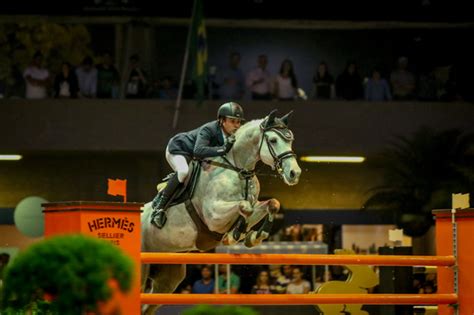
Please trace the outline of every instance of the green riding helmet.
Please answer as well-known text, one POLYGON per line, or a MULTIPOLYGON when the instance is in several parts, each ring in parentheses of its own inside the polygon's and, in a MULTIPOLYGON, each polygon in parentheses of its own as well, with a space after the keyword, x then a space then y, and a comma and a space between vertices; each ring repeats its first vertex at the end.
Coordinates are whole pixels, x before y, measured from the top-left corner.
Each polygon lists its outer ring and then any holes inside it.
POLYGON ((241 106, 238 104, 234 102, 229 102, 222 104, 219 108, 217 118, 219 119, 222 117, 226 117, 239 119, 243 121, 244 120, 244 112, 241 106))

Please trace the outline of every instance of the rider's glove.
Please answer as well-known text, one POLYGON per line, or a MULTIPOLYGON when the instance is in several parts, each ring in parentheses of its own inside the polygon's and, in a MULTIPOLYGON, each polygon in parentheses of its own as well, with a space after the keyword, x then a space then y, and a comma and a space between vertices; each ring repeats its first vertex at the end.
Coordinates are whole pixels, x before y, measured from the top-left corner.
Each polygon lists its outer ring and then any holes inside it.
POLYGON ((229 135, 231 136, 227 137, 227 141, 225 145, 226 149, 225 151, 226 153, 229 152, 236 140, 235 137, 235 135, 229 135))

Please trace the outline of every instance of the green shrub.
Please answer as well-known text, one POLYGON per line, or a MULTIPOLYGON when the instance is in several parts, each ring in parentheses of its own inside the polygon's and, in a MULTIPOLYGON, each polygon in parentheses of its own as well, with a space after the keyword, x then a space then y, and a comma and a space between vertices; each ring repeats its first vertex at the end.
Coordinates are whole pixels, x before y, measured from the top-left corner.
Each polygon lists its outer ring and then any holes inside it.
POLYGON ((59 314, 63 315, 82 314, 88 311, 96 311, 98 302, 107 300, 111 297, 112 291, 108 283, 111 279, 117 280, 120 291, 125 292, 130 290, 132 283, 133 261, 117 247, 105 241, 81 235, 68 235, 49 238, 33 245, 19 255, 7 266, 4 279, 2 297, 2 309, 7 310, 7 314, 20 314, 22 310, 38 311, 38 314, 59 314))

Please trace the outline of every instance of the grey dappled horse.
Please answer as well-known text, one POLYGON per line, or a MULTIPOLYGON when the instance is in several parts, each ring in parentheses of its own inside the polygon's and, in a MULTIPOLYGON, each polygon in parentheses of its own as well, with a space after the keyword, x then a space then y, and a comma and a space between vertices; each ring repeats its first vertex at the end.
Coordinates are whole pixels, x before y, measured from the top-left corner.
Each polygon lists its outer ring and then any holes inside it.
MULTIPOLYGON (((251 228, 265 217, 266 223, 273 221, 273 217, 280 207, 279 200, 273 199, 258 202, 260 187, 259 182, 253 171, 259 160, 277 170, 284 182, 290 186, 298 183, 301 171, 295 155, 292 150, 293 134, 288 128, 290 113, 280 118, 276 118, 276 110, 264 119, 249 121, 236 132, 236 142, 225 158, 219 157, 208 159, 215 162, 202 162, 202 170, 191 201, 200 217, 210 231, 225 234, 223 241, 229 245, 244 239, 247 246, 256 246, 269 236, 269 228, 255 231, 251 228), (235 233, 235 224, 241 216, 245 217, 247 225, 243 233, 235 233)), ((161 230, 150 224, 151 202, 145 204, 141 219, 142 231, 142 252, 182 252, 198 250, 196 243, 198 239, 198 228, 182 203, 168 208, 168 220, 161 230)), ((142 265, 142 289, 154 293, 172 293, 185 277, 185 265, 142 265)), ((143 314, 153 314, 158 306, 143 306, 143 314)))

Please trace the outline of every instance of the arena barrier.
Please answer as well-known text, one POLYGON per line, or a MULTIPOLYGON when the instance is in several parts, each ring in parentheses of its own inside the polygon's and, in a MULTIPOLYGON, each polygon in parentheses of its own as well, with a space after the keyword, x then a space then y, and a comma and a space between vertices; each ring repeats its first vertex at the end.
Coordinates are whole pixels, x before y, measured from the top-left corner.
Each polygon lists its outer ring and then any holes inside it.
POLYGON ((369 255, 323 255, 293 254, 218 254, 196 253, 140 253, 140 211, 142 204, 135 203, 87 202, 45 203, 45 236, 63 233, 83 233, 108 240, 124 249, 136 262, 136 274, 140 273, 140 263, 147 264, 244 264, 343 265, 417 266, 438 266, 438 294, 301 294, 289 295, 285 294, 263 295, 229 294, 140 294, 138 276, 134 288, 123 303, 125 314, 140 314, 140 304, 227 304, 250 305, 356 304, 401 305, 439 305, 438 314, 451 314, 472 315, 474 311, 474 278, 470 272, 474 262, 474 209, 468 209, 455 211, 447 210, 439 210, 433 211, 436 221, 436 247, 438 256, 391 256, 369 255))

